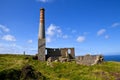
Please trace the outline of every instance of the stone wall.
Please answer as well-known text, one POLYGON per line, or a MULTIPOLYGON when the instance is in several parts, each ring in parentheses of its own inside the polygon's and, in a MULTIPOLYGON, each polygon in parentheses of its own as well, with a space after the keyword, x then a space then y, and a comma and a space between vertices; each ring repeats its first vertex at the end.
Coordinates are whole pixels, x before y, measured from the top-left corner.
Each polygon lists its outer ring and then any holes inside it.
POLYGON ((101 55, 86 55, 84 56, 79 56, 76 58, 76 62, 77 64, 86 65, 92 65, 99 64, 103 62, 103 56, 101 55))
POLYGON ((45 39, 39 39, 38 42, 38 60, 41 61, 45 61, 45 39))
POLYGON ((75 57, 74 48, 46 48, 46 59, 49 59, 47 58, 52 57, 54 59, 58 59, 60 57, 64 58, 75 59, 75 57))
POLYGON ((53 57, 51 58, 56 59, 60 56, 62 56, 61 53, 60 49, 58 48, 54 49, 56 48, 46 48, 47 53, 46 56, 47 60, 49 57, 53 57))

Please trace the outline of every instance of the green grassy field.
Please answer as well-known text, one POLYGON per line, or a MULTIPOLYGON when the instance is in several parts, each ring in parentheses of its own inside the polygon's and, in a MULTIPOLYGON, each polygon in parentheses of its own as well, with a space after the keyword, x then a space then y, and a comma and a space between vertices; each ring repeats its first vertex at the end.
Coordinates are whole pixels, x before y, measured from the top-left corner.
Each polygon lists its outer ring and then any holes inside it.
MULTIPOLYGON (((3 71, 7 71, 8 69, 8 73, 10 69, 19 70, 25 65, 27 64, 32 65, 35 70, 36 71, 41 72, 46 78, 43 80, 120 80, 120 63, 118 62, 105 62, 101 64, 92 66, 87 66, 79 65, 74 62, 68 62, 64 63, 54 62, 52 63, 53 67, 48 66, 47 67, 46 62, 42 62, 35 60, 33 60, 31 56, 17 55, 0 55, 0 73, 1 75, 3 71), (28 57, 28 59, 25 58, 28 57)), ((10 80, 12 80, 11 78, 10 80)))

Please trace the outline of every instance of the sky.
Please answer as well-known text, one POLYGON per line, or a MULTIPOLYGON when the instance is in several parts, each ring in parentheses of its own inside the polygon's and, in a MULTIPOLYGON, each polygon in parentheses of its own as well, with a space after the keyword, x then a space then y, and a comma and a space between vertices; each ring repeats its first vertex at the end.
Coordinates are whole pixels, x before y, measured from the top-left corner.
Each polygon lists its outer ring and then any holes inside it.
POLYGON ((71 48, 71 47, 75 48, 75 56, 80 55, 91 54, 96 55, 94 54, 112 55, 114 54, 119 55, 120 53, 120 0, 0 0, 0 54, 10 53, 15 54, 23 54, 24 50, 26 54, 30 54, 33 55, 37 53, 38 49, 38 34, 40 15, 40 8, 45 8, 45 21, 46 41, 46 47, 57 48, 71 48))

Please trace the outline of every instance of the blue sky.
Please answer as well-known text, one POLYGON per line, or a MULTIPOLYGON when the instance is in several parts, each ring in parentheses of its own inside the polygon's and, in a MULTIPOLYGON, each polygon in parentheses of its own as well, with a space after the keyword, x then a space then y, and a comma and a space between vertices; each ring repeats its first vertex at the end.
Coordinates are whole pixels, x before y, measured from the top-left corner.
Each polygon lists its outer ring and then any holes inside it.
POLYGON ((40 16, 39 15, 40 8, 43 7, 45 8, 45 18, 46 38, 46 42, 47 40, 46 46, 55 48, 74 47, 76 55, 84 55, 88 53, 93 54, 102 54, 106 55, 110 54, 120 54, 120 4, 120 0, 0 0, 0 53, 23 53, 24 50, 28 54, 33 54, 37 53, 38 36, 39 20, 40 16))

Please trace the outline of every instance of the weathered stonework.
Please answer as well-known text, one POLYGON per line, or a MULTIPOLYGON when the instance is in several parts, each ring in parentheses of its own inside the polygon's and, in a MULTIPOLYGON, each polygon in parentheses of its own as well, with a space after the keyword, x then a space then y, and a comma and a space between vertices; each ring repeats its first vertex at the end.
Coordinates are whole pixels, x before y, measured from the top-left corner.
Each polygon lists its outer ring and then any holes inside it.
POLYGON ((45 51, 46 45, 45 32, 45 27, 44 14, 44 8, 41 8, 40 11, 40 22, 39 27, 38 40, 38 60, 41 61, 45 61, 45 51))
POLYGON ((76 62, 77 64, 86 65, 93 65, 97 64, 102 63, 104 59, 103 60, 103 56, 99 55, 86 55, 84 56, 79 56, 76 58, 76 62))
POLYGON ((45 61, 45 39, 39 39, 38 42, 38 60, 43 61, 45 61))
POLYGON ((46 58, 47 60, 50 56, 52 60, 52 61, 57 60, 62 60, 63 58, 66 59, 64 58, 71 59, 75 59, 75 57, 74 48, 46 48, 47 52, 46 54, 46 58))

